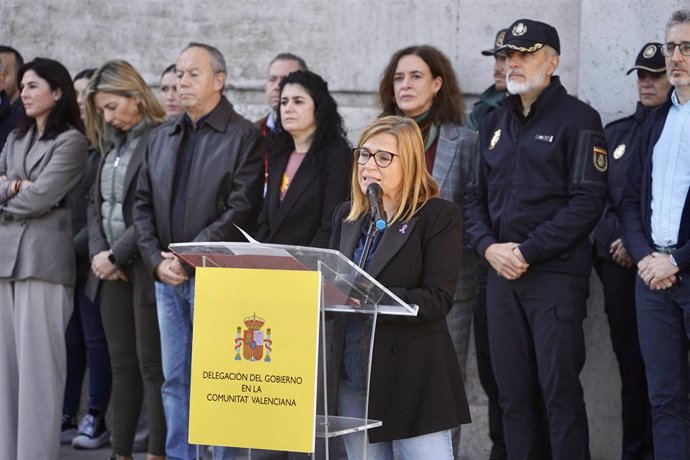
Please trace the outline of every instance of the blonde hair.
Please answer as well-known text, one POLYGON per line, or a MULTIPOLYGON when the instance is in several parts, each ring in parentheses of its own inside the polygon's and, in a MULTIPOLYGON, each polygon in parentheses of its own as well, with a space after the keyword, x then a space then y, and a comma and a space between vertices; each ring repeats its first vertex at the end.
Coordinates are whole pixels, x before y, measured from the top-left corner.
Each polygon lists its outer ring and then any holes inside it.
MULTIPOLYGON (((421 132, 416 122, 411 118, 396 116, 385 116, 374 121, 365 128, 358 142, 359 147, 363 146, 368 140, 376 136, 387 134, 395 138, 398 151, 393 161, 400 161, 403 173, 403 180, 399 203, 393 215, 389 217, 389 223, 399 221, 408 221, 431 199, 439 196, 439 187, 426 168, 425 153, 421 132)), ((351 180, 351 210, 346 220, 354 221, 370 211, 369 198, 362 191, 359 184, 358 169, 355 163, 351 180)))
POLYGON ((84 90, 86 129, 88 139, 103 152, 109 140, 105 122, 102 115, 97 109, 95 103, 96 94, 102 92, 130 98, 138 98, 138 108, 143 118, 150 124, 162 123, 165 119, 165 113, 157 99, 141 76, 128 62, 121 60, 115 60, 107 62, 94 73, 84 90))

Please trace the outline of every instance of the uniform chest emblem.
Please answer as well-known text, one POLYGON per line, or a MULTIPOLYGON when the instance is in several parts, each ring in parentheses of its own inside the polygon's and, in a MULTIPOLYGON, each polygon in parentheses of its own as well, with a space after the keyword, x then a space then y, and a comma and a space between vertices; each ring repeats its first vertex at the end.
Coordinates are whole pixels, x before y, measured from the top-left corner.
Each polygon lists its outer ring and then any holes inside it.
POLYGON ((594 146, 593 151, 593 164, 596 169, 601 172, 606 172, 608 168, 608 163, 607 150, 601 147, 594 146))
POLYGON ((501 135, 501 129, 497 129, 494 133, 490 142, 489 150, 493 150, 496 146, 500 139, 501 135))
POLYGON ((626 145, 624 144, 619 144, 615 149, 613 153, 613 158, 616 160, 620 159, 625 154, 626 150, 626 145))
POLYGON ((536 134, 535 136, 535 140, 538 141, 550 143, 552 143, 554 139, 554 136, 552 135, 536 134))
POLYGON ((616 160, 620 160, 623 155, 625 155, 625 144, 619 144, 613 152, 613 159, 616 160))

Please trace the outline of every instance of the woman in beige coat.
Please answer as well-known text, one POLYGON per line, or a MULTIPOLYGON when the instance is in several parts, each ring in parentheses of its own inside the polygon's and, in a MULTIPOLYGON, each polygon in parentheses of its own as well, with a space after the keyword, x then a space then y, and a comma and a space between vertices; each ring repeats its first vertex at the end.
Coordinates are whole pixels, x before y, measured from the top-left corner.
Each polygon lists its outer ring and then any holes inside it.
POLYGON ((62 64, 49 59, 38 58, 21 67, 18 74, 25 115, 18 128, 10 134, 0 157, 0 177, 13 183, 11 197, 0 206, 0 459, 57 459, 59 451, 59 436, 66 367, 64 332, 71 313, 75 268, 70 209, 67 202, 68 193, 77 185, 86 167, 87 145, 70 76, 62 64))

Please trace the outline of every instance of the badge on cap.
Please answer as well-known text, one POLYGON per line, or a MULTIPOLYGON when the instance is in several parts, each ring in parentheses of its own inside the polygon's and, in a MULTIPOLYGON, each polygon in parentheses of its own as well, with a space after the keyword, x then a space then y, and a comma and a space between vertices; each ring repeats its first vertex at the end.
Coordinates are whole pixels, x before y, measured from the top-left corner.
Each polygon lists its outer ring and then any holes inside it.
POLYGON ((656 46, 654 45, 650 45, 645 48, 645 49, 643 53, 644 58, 649 59, 655 55, 657 50, 656 46))
POLYGON ((493 150, 497 144, 500 139, 501 135, 501 129, 497 129, 494 133, 490 142, 489 150, 493 150))
POLYGON ((593 162, 594 166, 598 171, 603 172, 607 172, 608 165, 607 150, 601 147, 594 146, 593 151, 593 162))
POLYGON ((520 36, 524 35, 527 31, 527 27, 524 23, 520 22, 513 27, 512 31, 512 35, 515 36, 520 36))
POLYGON ((624 144, 619 144, 615 149, 613 153, 613 158, 616 160, 620 159, 625 153, 626 151, 626 145, 624 144))
POLYGON ((499 33, 496 38, 495 48, 498 48, 503 46, 505 38, 506 31, 504 30, 500 32, 499 33))

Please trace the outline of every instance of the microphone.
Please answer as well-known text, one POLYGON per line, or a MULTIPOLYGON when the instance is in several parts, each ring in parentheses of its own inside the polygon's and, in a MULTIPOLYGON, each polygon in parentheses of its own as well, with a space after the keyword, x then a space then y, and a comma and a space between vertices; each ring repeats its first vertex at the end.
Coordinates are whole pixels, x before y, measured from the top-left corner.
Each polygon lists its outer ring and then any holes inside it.
POLYGON ((382 197, 383 193, 382 189, 378 183, 371 183, 367 188, 367 195, 370 204, 372 216, 376 229, 380 231, 385 229, 388 226, 386 221, 387 217, 383 205, 382 197))

